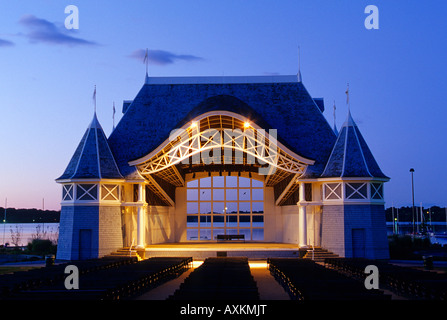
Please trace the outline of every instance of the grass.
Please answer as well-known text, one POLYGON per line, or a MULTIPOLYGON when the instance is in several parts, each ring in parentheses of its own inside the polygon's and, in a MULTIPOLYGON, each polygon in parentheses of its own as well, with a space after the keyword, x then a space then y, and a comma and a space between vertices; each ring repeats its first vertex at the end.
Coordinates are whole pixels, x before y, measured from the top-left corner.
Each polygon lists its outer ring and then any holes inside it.
POLYGON ((29 266, 22 266, 18 267, 14 266, 0 266, 0 275, 17 272, 20 271, 27 271, 33 269, 39 268, 41 267, 29 266))

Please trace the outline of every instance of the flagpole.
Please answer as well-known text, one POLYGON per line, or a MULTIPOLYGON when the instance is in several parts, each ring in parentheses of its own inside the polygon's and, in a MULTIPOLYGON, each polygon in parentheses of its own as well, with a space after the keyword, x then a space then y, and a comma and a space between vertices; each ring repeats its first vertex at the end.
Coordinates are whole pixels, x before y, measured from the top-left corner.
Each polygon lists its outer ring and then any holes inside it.
POLYGON ((148 77, 148 50, 146 47, 146 52, 145 56, 144 61, 146 65, 146 77, 148 77))
POLYGON ((347 100, 348 110, 350 113, 350 108, 349 93, 349 83, 347 83, 347 88, 346 92, 345 92, 347 96, 347 100))
POLYGON ((336 126, 336 106, 335 101, 334 99, 333 111, 334 125, 334 129, 336 126))
POLYGON ((94 89, 93 97, 94 107, 94 112, 96 115, 96 86, 95 84, 94 89))
POLYGON ((3 234, 3 245, 5 248, 5 231, 6 223, 7 203, 7 198, 5 198, 5 202, 4 215, 3 223, 4 227, 3 234))
POLYGON ((115 128, 115 102, 113 102, 113 131, 115 128))

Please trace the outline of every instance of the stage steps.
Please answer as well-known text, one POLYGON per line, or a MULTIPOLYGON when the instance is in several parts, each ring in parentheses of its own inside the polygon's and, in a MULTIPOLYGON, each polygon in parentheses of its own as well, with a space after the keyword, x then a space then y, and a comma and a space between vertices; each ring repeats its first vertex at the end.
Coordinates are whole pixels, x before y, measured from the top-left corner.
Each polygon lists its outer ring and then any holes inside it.
POLYGON ((125 247, 120 249, 119 249, 116 251, 111 253, 107 256, 116 257, 137 257, 138 261, 140 261, 144 259, 140 256, 135 248, 130 249, 130 247, 125 247))
POLYGON ((326 258, 336 258, 340 257, 332 252, 331 252, 326 249, 319 247, 314 247, 313 250, 313 256, 312 253, 312 249, 308 249, 306 253, 303 258, 303 259, 312 260, 316 262, 324 262, 326 258))
POLYGON ((202 260, 207 258, 220 257, 246 257, 249 259, 264 259, 276 257, 277 258, 298 258, 304 254, 297 249, 295 250, 237 250, 215 249, 217 250, 184 250, 180 251, 174 250, 146 250, 145 254, 145 258, 154 257, 167 257, 171 256, 182 257, 191 257, 196 260, 202 260))
POLYGON ((138 257, 138 259, 147 259, 153 257, 191 257, 196 260, 202 260, 213 257, 246 257, 250 259, 284 258, 302 258, 308 249, 299 249, 298 247, 270 244, 258 246, 249 243, 243 244, 226 243, 212 244, 196 244, 189 246, 184 244, 168 246, 149 246, 142 250, 134 248, 125 247, 110 254, 111 256, 138 257))

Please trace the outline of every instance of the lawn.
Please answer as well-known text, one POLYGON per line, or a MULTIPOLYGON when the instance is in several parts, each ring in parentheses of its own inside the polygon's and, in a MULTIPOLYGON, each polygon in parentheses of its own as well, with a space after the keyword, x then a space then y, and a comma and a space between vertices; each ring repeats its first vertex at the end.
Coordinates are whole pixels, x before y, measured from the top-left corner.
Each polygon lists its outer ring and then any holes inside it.
POLYGON ((0 275, 17 272, 20 271, 25 271, 37 268, 41 268, 40 267, 30 266, 19 266, 21 267, 13 266, 0 266, 0 275))

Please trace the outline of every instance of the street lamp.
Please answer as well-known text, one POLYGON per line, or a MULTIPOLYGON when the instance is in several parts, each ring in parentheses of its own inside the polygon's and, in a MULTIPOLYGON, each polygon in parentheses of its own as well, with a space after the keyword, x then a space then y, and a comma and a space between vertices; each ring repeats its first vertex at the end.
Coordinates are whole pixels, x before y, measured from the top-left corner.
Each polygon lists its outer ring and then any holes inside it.
POLYGON ((5 233, 6 221, 7 205, 7 199, 6 197, 5 202, 4 214, 3 225, 3 246, 6 247, 5 242, 5 233))
POLYGON ((415 168, 411 168, 410 171, 411 175, 412 189, 412 219, 413 231, 413 235, 414 237, 415 229, 415 214, 414 197, 414 182, 413 175, 415 170, 413 169, 415 168))

